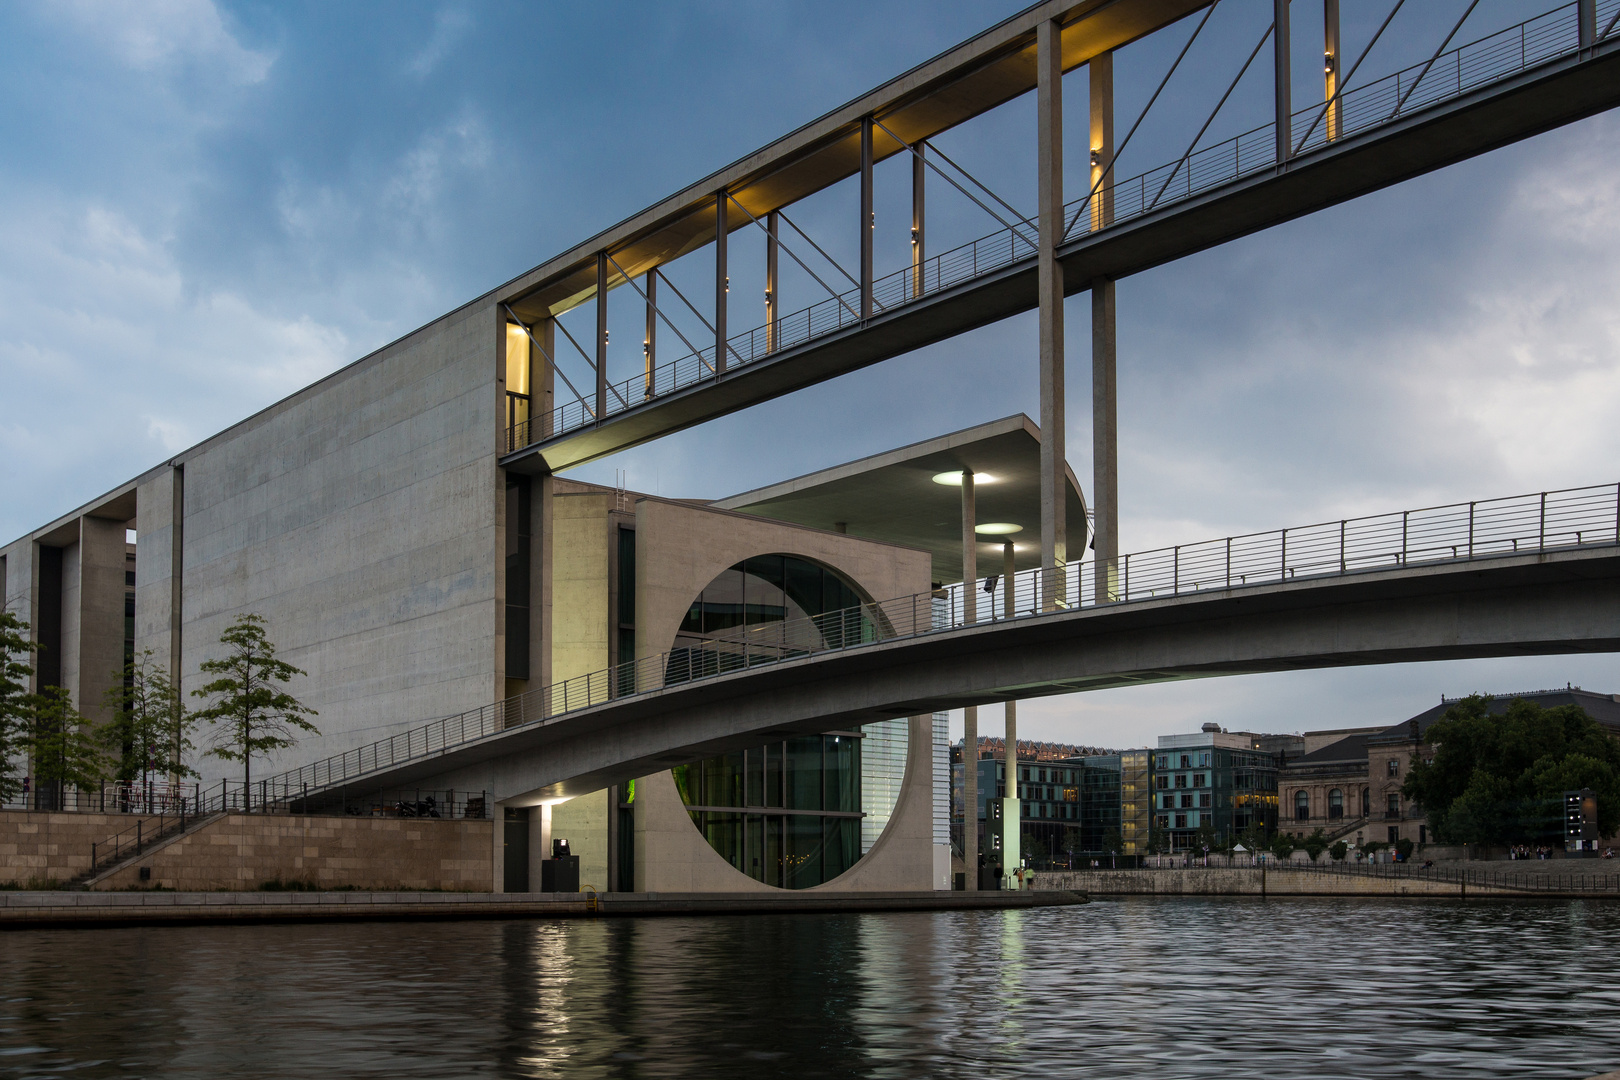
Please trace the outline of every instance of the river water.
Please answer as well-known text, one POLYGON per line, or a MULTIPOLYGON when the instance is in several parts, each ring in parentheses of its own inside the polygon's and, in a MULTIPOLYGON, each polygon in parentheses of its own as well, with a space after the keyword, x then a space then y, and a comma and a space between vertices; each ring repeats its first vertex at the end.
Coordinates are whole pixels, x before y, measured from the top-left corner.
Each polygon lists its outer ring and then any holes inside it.
POLYGON ((886 1077, 1307 1078, 1582 1077, 1620 1067, 1620 905, 1589 901, 1458 902, 1369 899, 1131 899, 1033 911, 532 921, 387 923, 6 932, 0 935, 0 1077, 886 1077))

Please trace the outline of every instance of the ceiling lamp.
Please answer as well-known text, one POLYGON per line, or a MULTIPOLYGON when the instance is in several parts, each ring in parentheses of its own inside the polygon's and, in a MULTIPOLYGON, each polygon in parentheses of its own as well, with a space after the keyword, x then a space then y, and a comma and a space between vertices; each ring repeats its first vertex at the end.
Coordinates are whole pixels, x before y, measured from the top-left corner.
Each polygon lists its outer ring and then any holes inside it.
POLYGON ((1012 523, 999 522, 1001 523, 985 523, 974 526, 976 533, 985 535, 1002 536, 1014 534, 1023 531, 1023 526, 1012 523))
MULTIPOLYGON (((936 473, 932 478, 933 482, 945 486, 961 486, 963 473, 960 471, 936 473)), ((990 483, 996 482, 996 477, 986 473, 974 473, 975 486, 990 483)))

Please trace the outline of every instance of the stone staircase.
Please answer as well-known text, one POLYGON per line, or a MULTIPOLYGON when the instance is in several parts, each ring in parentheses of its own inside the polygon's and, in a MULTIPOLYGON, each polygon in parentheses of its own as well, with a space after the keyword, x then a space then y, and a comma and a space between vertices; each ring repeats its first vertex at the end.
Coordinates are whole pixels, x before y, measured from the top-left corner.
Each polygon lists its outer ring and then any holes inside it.
POLYGON ((91 867, 63 883, 62 889, 74 891, 87 891, 106 878, 185 837, 193 834, 222 816, 226 811, 214 811, 192 816, 170 818, 158 817, 144 819, 94 848, 91 867), (114 855, 97 859, 94 850, 113 844, 132 830, 136 831, 136 840, 127 847, 121 845, 114 855), (149 821, 153 827, 147 828, 149 821))

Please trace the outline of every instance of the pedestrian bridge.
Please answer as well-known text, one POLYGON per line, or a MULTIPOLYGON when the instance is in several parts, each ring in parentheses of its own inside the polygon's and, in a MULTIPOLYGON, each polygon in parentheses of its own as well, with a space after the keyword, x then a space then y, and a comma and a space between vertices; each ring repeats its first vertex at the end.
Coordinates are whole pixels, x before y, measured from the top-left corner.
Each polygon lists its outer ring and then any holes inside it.
POLYGON ((1121 556, 1109 570, 1110 594, 1097 600, 1091 563, 1061 572, 1030 570, 1009 584, 992 578, 970 584, 974 604, 962 585, 765 627, 696 649, 658 654, 447 718, 262 781, 261 799, 297 806, 411 786, 570 796, 776 738, 967 706, 1166 680, 1299 669, 1499 656, 1620 651, 1620 483, 1421 509, 1213 540, 1121 556))

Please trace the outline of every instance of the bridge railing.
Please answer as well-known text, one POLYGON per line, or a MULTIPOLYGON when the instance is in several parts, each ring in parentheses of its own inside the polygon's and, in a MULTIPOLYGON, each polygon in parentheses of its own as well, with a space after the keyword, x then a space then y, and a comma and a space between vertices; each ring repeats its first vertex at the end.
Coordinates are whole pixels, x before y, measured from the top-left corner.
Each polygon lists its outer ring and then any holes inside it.
POLYGON ((1010 581, 989 578, 801 618, 769 622, 712 635, 683 637, 677 648, 556 683, 427 724, 260 781, 260 800, 297 799, 366 775, 447 752, 516 728, 546 723, 616 700, 831 652, 1015 620, 1048 618, 1097 604, 1096 582, 1102 578, 1105 604, 1124 604, 1194 594, 1558 550, 1620 545, 1620 483, 1408 510, 1230 537, 1127 554, 1098 566, 1091 560, 1061 569, 1039 568, 1019 572, 1010 581))
MULTIPOLYGON (((1333 118, 1321 102, 1296 111, 1290 119, 1295 156, 1377 128, 1579 50, 1578 3, 1567 3, 1422 62, 1343 92, 1333 118)), ((1275 125, 1273 121, 1149 171, 1107 184, 1098 204, 1112 204, 1108 222, 1094 213, 1091 193, 1064 206, 1064 237, 1080 236, 1126 222, 1276 167, 1275 125)), ((1030 259, 1036 252, 1038 220, 1021 221, 923 261, 920 275, 911 265, 874 280, 874 308, 879 314, 1030 259)), ((589 426, 663 395, 716 378, 715 349, 709 346, 610 386, 604 417, 594 415, 595 405, 580 400, 555 406, 548 428, 527 420, 507 430, 508 453, 539 440, 589 426)), ((860 289, 851 289, 728 339, 727 367, 731 370, 860 323, 860 289)), ((1598 32, 1613 37, 1620 0, 1599 0, 1598 32)))

